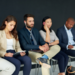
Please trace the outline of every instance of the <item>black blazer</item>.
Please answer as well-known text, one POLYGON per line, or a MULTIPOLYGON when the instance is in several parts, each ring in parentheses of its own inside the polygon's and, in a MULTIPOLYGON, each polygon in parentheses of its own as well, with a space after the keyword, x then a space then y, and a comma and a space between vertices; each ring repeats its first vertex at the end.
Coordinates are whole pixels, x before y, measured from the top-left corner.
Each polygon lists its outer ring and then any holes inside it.
MULTIPOLYGON (((56 33, 59 39, 59 45, 61 46, 62 50, 66 50, 66 47, 68 43, 68 36, 64 26, 60 28, 59 28, 56 33)), ((72 27, 71 31, 73 35, 73 39, 75 42, 75 31, 72 27)))
POLYGON ((33 45, 31 44, 30 35, 25 26, 20 30, 18 31, 18 35, 20 44, 22 49, 24 50, 28 50, 26 51, 31 50, 39 50, 39 45, 44 45, 46 43, 41 36, 38 30, 35 28, 32 29, 32 32, 36 41, 37 41, 37 45, 33 45))

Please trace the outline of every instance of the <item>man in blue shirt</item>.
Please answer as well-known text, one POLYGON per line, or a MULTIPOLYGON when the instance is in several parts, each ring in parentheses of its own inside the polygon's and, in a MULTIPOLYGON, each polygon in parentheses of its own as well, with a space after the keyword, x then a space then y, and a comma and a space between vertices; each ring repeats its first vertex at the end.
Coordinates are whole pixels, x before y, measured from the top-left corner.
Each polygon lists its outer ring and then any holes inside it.
POLYGON ((73 56, 75 56, 75 30, 73 28, 75 22, 73 18, 68 18, 64 26, 58 29, 57 31, 57 35, 59 39, 59 45, 60 45, 62 50, 68 55, 73 56))

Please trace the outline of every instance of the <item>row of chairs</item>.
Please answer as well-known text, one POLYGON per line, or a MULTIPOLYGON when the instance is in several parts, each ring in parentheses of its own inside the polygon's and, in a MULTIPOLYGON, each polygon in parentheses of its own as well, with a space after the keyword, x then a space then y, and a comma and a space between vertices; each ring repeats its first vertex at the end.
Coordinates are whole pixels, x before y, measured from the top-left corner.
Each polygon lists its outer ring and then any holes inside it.
MULTIPOLYGON (((54 59, 51 59, 50 62, 51 66, 50 71, 50 75, 54 75, 55 69, 56 69, 56 65, 58 61, 54 59), (54 64, 55 64, 55 65, 54 66, 54 64)), ((39 67, 42 67, 40 65, 35 62, 32 62, 32 69, 35 68, 35 75, 39 75, 39 67)), ((71 64, 71 59, 74 58, 75 58, 75 57, 69 56, 70 66, 71 64)), ((21 65, 21 67, 20 71, 24 70, 23 69, 23 66, 25 65, 21 65)), ((1 73, 1 69, 0 71, 1 73)))

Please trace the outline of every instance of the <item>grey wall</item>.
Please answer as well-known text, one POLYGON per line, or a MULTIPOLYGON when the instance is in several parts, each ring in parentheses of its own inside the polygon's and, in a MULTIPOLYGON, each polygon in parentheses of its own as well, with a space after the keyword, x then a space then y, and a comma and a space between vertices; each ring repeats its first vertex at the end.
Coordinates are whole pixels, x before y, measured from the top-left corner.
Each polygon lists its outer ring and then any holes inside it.
POLYGON ((65 22, 68 17, 73 17, 75 20, 75 0, 0 0, 0 25, 1 25, 3 20, 4 20, 7 15, 13 15, 17 18, 18 24, 17 28, 18 30, 24 26, 23 22, 23 18, 24 14, 25 14, 29 13, 34 15, 35 17, 35 27, 38 29, 40 29, 42 24, 41 22, 43 17, 48 16, 50 16, 52 19, 53 21, 52 30, 53 28, 56 32, 57 28, 58 28, 63 25, 64 25, 65 22))

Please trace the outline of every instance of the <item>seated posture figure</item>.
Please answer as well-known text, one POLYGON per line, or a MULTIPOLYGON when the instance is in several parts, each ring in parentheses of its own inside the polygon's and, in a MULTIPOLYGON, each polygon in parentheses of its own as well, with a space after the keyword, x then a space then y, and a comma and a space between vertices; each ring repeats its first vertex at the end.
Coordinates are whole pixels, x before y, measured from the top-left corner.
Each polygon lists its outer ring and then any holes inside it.
POLYGON ((24 51, 22 50, 21 50, 18 39, 16 28, 17 21, 15 17, 10 15, 11 16, 7 16, 5 20, 3 22, 1 27, 0 28, 0 56, 7 60, 15 65, 16 68, 15 71, 12 75, 18 75, 20 68, 21 63, 24 64, 23 73, 23 75, 29 75, 30 74, 31 66, 31 60, 27 55, 26 57, 25 52, 21 52, 19 51, 24 51), (21 53, 16 56, 13 56, 15 55, 13 54, 17 52, 19 52, 21 53))
POLYGON ((61 50, 68 55, 73 56, 75 57, 75 46, 74 48, 75 44, 75 29, 73 27, 75 22, 73 18, 68 18, 66 22, 62 27, 57 30, 57 35, 59 39, 59 45, 61 46, 61 50))
MULTIPOLYGON (((52 19, 48 16, 47 16, 43 18, 42 23, 42 27, 40 31, 40 33, 42 37, 45 41, 49 43, 50 49, 51 52, 48 54, 52 55, 54 55, 56 51, 60 48, 60 46, 56 44, 59 44, 59 40, 54 31, 54 30, 51 29, 52 23, 52 19), (52 48, 52 49, 51 50, 51 48, 52 48)), ((53 60, 54 59, 58 60, 58 64, 60 72, 58 75, 65 75, 65 71, 68 61, 68 56, 63 52, 61 51, 58 53, 54 56, 53 56, 53 60)), ((45 58, 47 57, 46 55, 45 58)))

